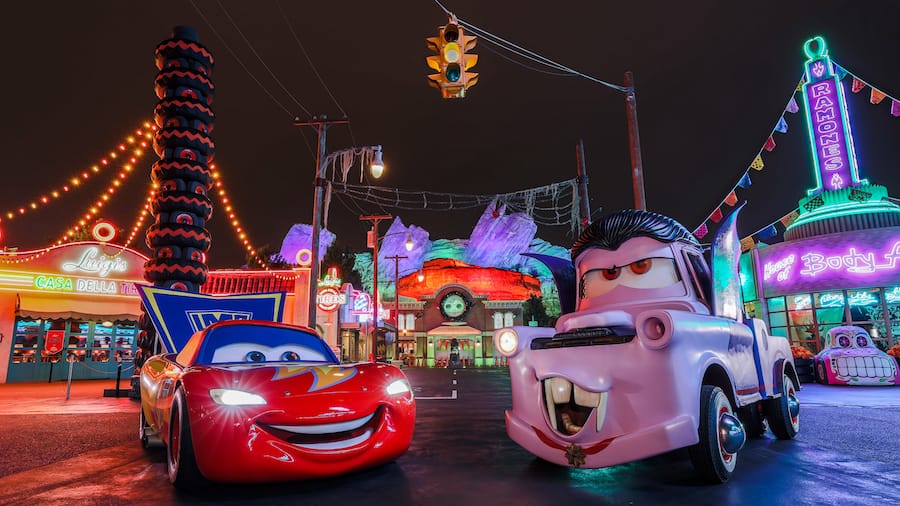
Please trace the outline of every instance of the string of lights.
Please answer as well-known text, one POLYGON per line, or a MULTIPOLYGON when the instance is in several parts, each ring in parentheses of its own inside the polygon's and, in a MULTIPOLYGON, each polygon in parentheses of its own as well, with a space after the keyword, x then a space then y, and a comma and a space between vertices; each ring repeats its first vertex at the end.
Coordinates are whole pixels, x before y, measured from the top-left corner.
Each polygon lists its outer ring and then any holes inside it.
POLYGON ((87 181, 101 172, 121 157, 128 156, 127 151, 131 148, 131 155, 128 159, 129 163, 134 164, 144 153, 147 149, 153 132, 158 128, 149 122, 144 122, 141 127, 128 135, 112 150, 104 157, 79 174, 73 176, 64 184, 41 193, 38 197, 31 199, 27 204, 19 205, 0 214, 0 223, 4 219, 8 221, 36 210, 80 188, 87 181))
MULTIPOLYGON (((217 169, 217 164, 213 163, 210 167, 214 181, 213 185, 224 209, 229 222, 238 240, 244 247, 247 252, 250 256, 255 256, 256 251, 248 237, 248 235, 237 216, 237 213, 232 202, 227 195, 221 172, 217 169)), ((256 256, 256 262, 262 267, 266 267, 264 261, 256 256)))

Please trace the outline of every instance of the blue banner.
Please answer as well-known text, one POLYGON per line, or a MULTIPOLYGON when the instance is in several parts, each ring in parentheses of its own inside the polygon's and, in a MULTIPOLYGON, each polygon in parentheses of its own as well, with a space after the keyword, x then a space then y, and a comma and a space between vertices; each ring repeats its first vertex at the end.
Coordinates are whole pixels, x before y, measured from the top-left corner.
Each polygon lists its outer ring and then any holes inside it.
POLYGON ((152 321, 165 351, 169 353, 178 353, 194 333, 218 321, 227 320, 250 320, 281 321, 285 302, 285 292, 279 292, 216 296, 166 289, 153 286, 136 284, 146 312, 152 321))

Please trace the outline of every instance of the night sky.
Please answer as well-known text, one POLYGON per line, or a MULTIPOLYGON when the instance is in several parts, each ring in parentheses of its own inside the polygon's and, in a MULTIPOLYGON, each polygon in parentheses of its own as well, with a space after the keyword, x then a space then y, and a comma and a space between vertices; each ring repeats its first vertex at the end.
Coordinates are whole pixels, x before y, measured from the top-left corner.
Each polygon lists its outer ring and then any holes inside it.
MULTIPOLYGON (((277 251, 291 224, 311 222, 315 139, 312 129, 292 127, 292 118, 320 114, 350 117, 350 125, 329 128, 327 150, 383 144, 387 173, 375 184, 409 190, 494 194, 539 186, 575 177, 575 143, 584 140, 592 209, 598 215, 633 206, 623 94, 578 77, 551 76, 507 61, 512 55, 480 40, 477 47, 479 82, 463 100, 444 100, 426 82, 426 42, 448 18, 432 0, 293 2, 194 1, 208 22, 186 1, 126 2, 119 1, 21 2, 5 5, 0 39, 4 46, 2 163, 1 212, 16 209, 85 170, 153 114, 154 47, 177 25, 192 25, 215 57, 216 160, 240 217, 255 245, 269 244, 277 251), (291 31, 295 32, 329 90, 319 82, 291 31)), ((804 68, 803 42, 822 34, 836 63, 892 96, 900 98, 900 2, 878 1, 626 2, 571 1, 563 2, 444 0, 444 5, 465 21, 593 77, 622 85, 625 70, 634 71, 648 208, 672 216, 693 230, 720 203, 745 172, 778 120, 804 68)), ((776 150, 763 153, 764 171, 750 171, 754 186, 737 194, 749 202, 738 230, 748 235, 791 211, 814 183, 803 115, 786 115, 789 133, 775 134, 776 150)), ((868 89, 848 98, 861 176, 900 192, 900 118, 891 117, 889 100, 871 106, 868 89)), ((98 197, 113 171, 41 210, 0 224, 3 246, 30 249, 51 243, 98 197)), ((364 250, 367 225, 358 215, 386 211, 430 231, 432 238, 467 238, 480 212, 400 212, 364 204, 362 209, 334 201, 328 227, 352 250, 364 250)), ((151 152, 103 215, 130 230, 148 187, 151 152)), ((209 263, 213 267, 239 267, 245 257, 215 198, 209 263)), ((567 248, 573 242, 567 227, 540 227, 537 235, 567 248)))

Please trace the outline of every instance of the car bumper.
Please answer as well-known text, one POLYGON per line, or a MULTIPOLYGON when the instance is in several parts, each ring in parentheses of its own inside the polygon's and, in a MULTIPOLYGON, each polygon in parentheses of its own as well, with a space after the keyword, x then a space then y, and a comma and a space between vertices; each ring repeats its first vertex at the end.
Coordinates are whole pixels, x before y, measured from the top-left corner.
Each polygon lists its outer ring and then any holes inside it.
POLYGON ((695 444, 699 441, 697 429, 691 417, 686 415, 678 416, 638 431, 601 440, 586 441, 573 438, 563 439, 548 431, 545 424, 534 425, 506 410, 506 419, 507 431, 512 440, 542 459, 564 466, 591 468, 602 468, 637 460, 695 444))

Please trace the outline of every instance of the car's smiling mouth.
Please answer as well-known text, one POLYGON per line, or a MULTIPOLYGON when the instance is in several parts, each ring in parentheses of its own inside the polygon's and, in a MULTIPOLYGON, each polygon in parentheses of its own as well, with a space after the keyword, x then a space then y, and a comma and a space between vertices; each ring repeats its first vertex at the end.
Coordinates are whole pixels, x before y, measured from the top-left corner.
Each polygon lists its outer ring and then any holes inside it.
POLYGON ((561 377, 551 377, 542 380, 544 403, 548 420, 555 431, 563 435, 570 436, 579 433, 588 421, 591 414, 596 411, 596 431, 599 432, 605 422, 608 392, 591 392, 561 377))
POLYGON ((266 431, 276 437, 301 448, 313 450, 340 450, 358 445, 368 440, 377 429, 381 422, 383 415, 383 407, 379 407, 371 414, 359 419, 336 423, 312 425, 278 425, 258 424, 266 431))

